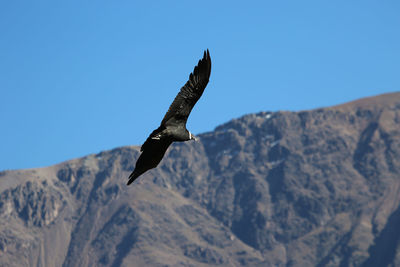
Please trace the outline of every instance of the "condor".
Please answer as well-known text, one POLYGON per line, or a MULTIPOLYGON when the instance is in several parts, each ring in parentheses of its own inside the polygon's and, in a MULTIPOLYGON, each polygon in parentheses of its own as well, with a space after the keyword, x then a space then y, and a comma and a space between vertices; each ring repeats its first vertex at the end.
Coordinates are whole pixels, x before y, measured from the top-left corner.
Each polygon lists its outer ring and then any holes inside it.
POLYGON ((137 178, 145 172, 150 169, 157 167, 171 143, 177 141, 179 142, 191 140, 196 140, 195 136, 186 129, 186 123, 189 115, 192 109, 201 96, 208 83, 211 71, 211 61, 208 49, 204 53, 203 57, 190 75, 189 79, 179 92, 170 106, 159 127, 153 131, 141 147, 141 153, 136 163, 135 169, 130 175, 127 185, 130 185, 137 178))

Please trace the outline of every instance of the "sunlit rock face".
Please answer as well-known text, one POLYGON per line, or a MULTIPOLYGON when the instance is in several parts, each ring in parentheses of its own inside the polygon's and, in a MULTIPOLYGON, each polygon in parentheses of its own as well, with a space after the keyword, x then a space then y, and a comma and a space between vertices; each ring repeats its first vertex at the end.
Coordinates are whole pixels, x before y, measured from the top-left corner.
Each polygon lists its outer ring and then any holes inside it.
POLYGON ((39 227, 48 225, 54 221, 65 204, 62 194, 61 194, 52 188, 48 188, 46 181, 40 184, 28 181, 27 183, 20 185, 15 188, 6 190, 1 194, 0 205, 0 211, 4 218, 18 218, 25 223, 25 225, 30 227, 33 226, 39 227))
POLYGON ((0 172, 0 262, 4 266, 400 266, 400 110, 400 92, 356 101, 334 107, 298 112, 263 112, 244 116, 217 127, 214 131, 199 135, 200 141, 173 144, 158 167, 144 174, 130 188, 125 185, 139 153, 139 146, 123 147, 39 169, 0 172))

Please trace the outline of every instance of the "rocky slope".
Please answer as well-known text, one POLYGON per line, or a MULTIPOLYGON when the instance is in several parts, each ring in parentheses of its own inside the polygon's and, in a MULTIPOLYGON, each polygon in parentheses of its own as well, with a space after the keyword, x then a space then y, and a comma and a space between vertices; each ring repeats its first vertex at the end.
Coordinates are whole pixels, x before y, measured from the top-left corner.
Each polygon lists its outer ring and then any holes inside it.
POLYGON ((139 153, 137 147, 123 147, 44 168, 0 172, 0 266, 338 266, 400 266, 400 92, 356 101, 335 107, 299 112, 264 112, 244 116, 217 127, 214 131, 200 135, 200 141, 172 145, 159 167, 145 174, 133 186, 127 187, 125 183, 139 153))

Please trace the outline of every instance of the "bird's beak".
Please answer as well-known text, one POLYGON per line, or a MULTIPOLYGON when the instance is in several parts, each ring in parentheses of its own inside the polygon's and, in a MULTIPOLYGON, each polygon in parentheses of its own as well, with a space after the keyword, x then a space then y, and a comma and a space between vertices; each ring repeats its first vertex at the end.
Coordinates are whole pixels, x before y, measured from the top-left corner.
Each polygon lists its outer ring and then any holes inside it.
POLYGON ((191 140, 195 140, 196 141, 197 140, 196 136, 194 136, 189 130, 189 139, 191 140))

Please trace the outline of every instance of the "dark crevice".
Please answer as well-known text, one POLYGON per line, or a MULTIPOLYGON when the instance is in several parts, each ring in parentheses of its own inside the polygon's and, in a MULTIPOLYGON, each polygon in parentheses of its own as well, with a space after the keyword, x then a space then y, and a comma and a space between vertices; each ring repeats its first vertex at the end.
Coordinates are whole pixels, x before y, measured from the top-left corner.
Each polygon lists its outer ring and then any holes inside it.
POLYGON ((371 147, 370 143, 374 134, 378 127, 378 123, 377 122, 373 122, 368 125, 368 126, 362 133, 361 135, 358 143, 353 157, 354 167, 360 174, 364 176, 368 176, 365 169, 363 165, 365 164, 365 158, 366 154, 373 152, 373 148, 371 147))
POLYGON ((399 229, 400 221, 400 205, 390 216, 387 223, 384 228, 379 235, 375 238, 374 243, 369 249, 370 257, 363 263, 362 267, 387 266, 393 262, 395 258, 396 254, 396 250, 398 246, 400 238, 400 227, 399 229))
POLYGON ((118 267, 122 265, 124 259, 128 254, 131 250, 136 242, 137 238, 137 227, 132 227, 124 237, 120 243, 116 246, 117 252, 115 258, 112 264, 110 265, 113 267, 118 267))

